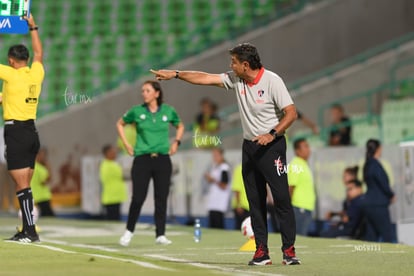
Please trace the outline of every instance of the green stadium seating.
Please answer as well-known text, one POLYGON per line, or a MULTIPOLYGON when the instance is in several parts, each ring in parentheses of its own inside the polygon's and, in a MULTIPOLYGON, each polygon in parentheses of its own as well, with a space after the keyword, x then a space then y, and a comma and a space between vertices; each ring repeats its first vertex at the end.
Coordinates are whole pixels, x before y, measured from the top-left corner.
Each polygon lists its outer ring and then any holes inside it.
POLYGON ((412 108, 414 105, 414 99, 410 98, 406 98, 402 100, 389 100, 384 102, 382 112, 382 119, 384 135, 384 143, 387 144, 398 143, 405 140, 406 138, 414 136, 414 128, 412 127, 412 123, 414 116, 414 109, 412 108))
MULTIPOLYGON (((32 1, 32 10, 39 26, 44 48, 44 62, 47 73, 44 82, 39 111, 41 115, 65 107, 63 94, 66 88, 71 89, 76 92, 93 91, 108 84, 112 80, 117 79, 123 73, 129 70, 139 68, 145 70, 156 62, 162 64, 171 63, 189 54, 195 54, 215 43, 230 39, 237 33, 248 30, 257 17, 268 17, 274 15, 275 1, 271 0, 124 0, 120 1, 106 0, 97 1, 32 1)), ((0 40, 0 51, 4 54, 9 46, 19 43, 30 44, 30 36, 14 35, 1 35, 0 40)), ((136 71, 128 74, 131 81, 136 71)))

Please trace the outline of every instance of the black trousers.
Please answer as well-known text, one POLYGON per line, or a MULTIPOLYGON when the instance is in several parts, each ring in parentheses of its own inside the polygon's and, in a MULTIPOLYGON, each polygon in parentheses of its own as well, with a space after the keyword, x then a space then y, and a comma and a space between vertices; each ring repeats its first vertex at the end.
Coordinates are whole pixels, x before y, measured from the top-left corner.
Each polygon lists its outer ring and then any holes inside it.
POLYGON ((284 136, 276 138, 274 141, 265 146, 261 146, 252 141, 244 140, 243 144, 242 167, 242 171, 246 192, 250 207, 250 214, 257 247, 261 246, 268 249, 268 240, 266 190, 266 183, 268 183, 275 203, 275 211, 280 225, 280 229, 282 240, 282 251, 294 245, 296 234, 296 230, 295 219, 290 197, 287 178, 286 167, 286 141, 284 136))
POLYGON ((392 224, 390 216, 389 209, 388 205, 383 205, 381 206, 364 206, 364 213, 366 220, 366 229, 365 238, 367 241, 378 242, 381 237, 381 241, 385 242, 389 242, 389 243, 393 241, 392 228, 392 224))
POLYGON ((226 228, 224 226, 224 213, 219 211, 209 211, 209 227, 211 228, 222 229, 226 228))
POLYGON ((169 192, 171 180, 172 166, 169 155, 158 155, 158 157, 151 157, 149 154, 135 157, 131 171, 133 187, 132 188, 132 200, 130 206, 127 224, 127 228, 129 231, 134 232, 136 223, 140 214, 142 206, 146 198, 151 177, 153 179, 154 185, 154 196, 155 208, 154 217, 156 228, 156 237, 165 234, 165 230, 167 206, 167 200, 169 192))
POLYGON ((119 203, 115 203, 117 204, 112 204, 104 205, 105 209, 106 212, 105 217, 106 220, 119 221, 121 218, 120 208, 121 204, 119 203))

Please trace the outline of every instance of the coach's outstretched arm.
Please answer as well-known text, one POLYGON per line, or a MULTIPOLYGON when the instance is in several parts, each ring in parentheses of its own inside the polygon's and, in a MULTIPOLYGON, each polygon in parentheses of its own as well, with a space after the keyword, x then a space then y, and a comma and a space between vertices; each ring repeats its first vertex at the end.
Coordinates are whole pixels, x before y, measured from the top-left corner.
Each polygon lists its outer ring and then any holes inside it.
POLYGON ((24 18, 27 22, 30 29, 30 31, 32 42, 33 54, 34 52, 33 62, 38 62, 42 63, 43 57, 43 50, 41 41, 38 32, 38 27, 35 22, 32 14, 30 14, 30 17, 26 17, 24 18))
POLYGON ((183 80, 192 84, 203 85, 209 85, 213 86, 224 87, 220 74, 212 74, 204 72, 196 71, 189 71, 167 70, 152 70, 151 68, 150 72, 154 74, 157 80, 169 80, 175 78, 183 80))

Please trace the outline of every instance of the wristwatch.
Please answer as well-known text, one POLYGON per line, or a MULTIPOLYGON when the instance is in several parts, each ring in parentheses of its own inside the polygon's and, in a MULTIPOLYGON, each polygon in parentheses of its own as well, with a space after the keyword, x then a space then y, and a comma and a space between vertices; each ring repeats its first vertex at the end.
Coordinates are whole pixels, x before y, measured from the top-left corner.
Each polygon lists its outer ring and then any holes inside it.
POLYGON ((275 129, 271 129, 269 133, 270 134, 273 136, 273 139, 276 139, 277 135, 277 131, 275 129))

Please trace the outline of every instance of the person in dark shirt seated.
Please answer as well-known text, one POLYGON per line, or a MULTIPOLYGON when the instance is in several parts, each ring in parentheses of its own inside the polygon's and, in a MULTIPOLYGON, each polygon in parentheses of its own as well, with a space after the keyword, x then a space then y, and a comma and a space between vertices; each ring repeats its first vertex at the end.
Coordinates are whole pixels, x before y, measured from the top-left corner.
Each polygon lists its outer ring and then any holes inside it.
POLYGON ((348 117, 344 115, 344 111, 342 105, 336 104, 331 106, 331 113, 332 121, 329 140, 329 146, 347 146, 351 145, 351 122, 348 117))
POLYGON ((362 183, 358 180, 354 179, 346 182, 346 194, 347 200, 344 205, 345 211, 337 213, 341 215, 340 222, 331 225, 329 229, 321 234, 322 237, 343 237, 360 238, 362 234, 361 231, 362 231, 363 213, 362 204, 364 196, 362 188, 362 183))

